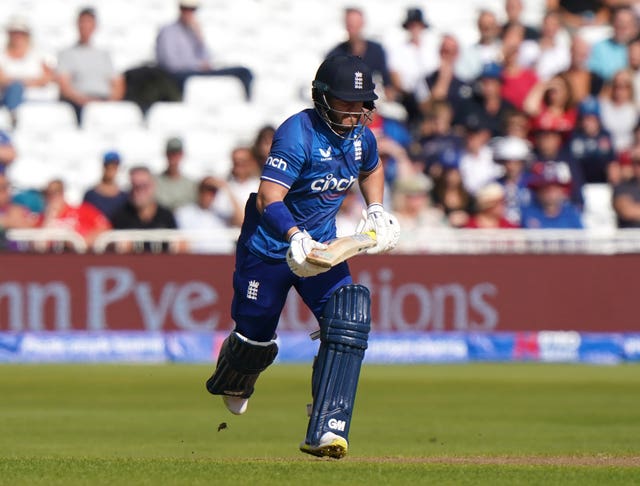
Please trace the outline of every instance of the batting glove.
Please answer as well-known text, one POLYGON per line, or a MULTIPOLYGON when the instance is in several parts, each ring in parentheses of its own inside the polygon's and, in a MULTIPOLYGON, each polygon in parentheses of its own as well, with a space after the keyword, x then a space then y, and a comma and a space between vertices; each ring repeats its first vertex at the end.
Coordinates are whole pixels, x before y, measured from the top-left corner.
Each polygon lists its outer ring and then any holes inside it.
POLYGON ((325 250, 328 246, 313 239, 306 230, 294 233, 290 238, 290 246, 286 256, 287 263, 292 272, 296 275, 302 277, 307 277, 314 276, 329 270, 329 268, 321 267, 306 261, 306 257, 312 250, 317 249, 325 250))
POLYGON ((384 210, 382 205, 378 203, 374 203, 369 205, 366 211, 363 210, 362 217, 356 229, 356 233, 364 233, 372 231, 375 233, 377 244, 366 252, 372 254, 382 253, 390 251, 397 245, 400 234, 400 229, 399 224, 395 216, 384 210))

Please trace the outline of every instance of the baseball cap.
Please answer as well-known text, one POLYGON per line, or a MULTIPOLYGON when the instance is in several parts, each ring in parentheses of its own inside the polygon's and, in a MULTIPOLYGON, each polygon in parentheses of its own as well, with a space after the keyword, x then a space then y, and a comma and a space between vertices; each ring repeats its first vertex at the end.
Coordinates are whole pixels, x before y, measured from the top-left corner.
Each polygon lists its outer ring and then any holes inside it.
POLYGON ((594 115, 598 117, 600 116, 600 108, 598 100, 592 96, 587 96, 579 105, 579 115, 581 116, 594 115))
POLYGON ((407 29, 410 23, 417 22, 423 25, 423 27, 429 27, 429 24, 424 20, 423 11, 419 8, 409 8, 407 11, 407 15, 402 25, 403 29, 407 29))
POLYGON ((569 188, 571 184, 571 174, 569 166, 566 162, 560 161, 555 161, 551 162, 536 162, 531 170, 531 175, 527 185, 530 188, 536 190, 551 185, 559 185, 565 188, 569 188))
POLYGON ((178 152, 183 151, 183 143, 181 139, 177 137, 172 137, 167 141, 166 148, 166 152, 178 152))
POLYGON ((479 189, 476 193, 476 205, 478 210, 484 210, 493 207, 497 203, 505 198, 505 191, 502 185, 496 182, 493 182, 479 189))
POLYGON ((395 192, 403 194, 427 194, 433 187, 433 183, 430 177, 420 173, 409 176, 402 177, 396 180, 394 187, 395 192))
POLYGON ((479 76, 480 79, 487 78, 501 80, 502 68, 499 64, 492 62, 483 65, 481 72, 479 76))
POLYGON ((195 9, 199 8, 200 4, 200 0, 180 0, 179 2, 179 6, 180 8, 191 9, 195 9))
POLYGON ((107 151, 103 156, 103 164, 106 165, 112 163, 119 164, 121 160, 120 155, 117 151, 107 151))
POLYGON ((503 161, 517 160, 525 161, 529 159, 530 155, 530 149, 527 141, 515 136, 509 136, 500 138, 494 142, 494 160, 498 162, 503 161))

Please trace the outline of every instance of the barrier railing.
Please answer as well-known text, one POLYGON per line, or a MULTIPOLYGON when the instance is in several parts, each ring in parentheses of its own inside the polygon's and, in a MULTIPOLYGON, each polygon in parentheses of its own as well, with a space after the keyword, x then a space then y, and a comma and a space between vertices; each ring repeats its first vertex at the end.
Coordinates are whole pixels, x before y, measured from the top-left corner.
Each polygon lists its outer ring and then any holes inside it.
MULTIPOLYGON (((640 229, 608 230, 545 230, 501 229, 497 230, 467 229, 438 229, 422 228, 417 230, 403 233, 395 253, 404 254, 613 254, 640 253, 640 229)), ((96 253, 114 252, 119 253, 132 253, 147 252, 232 254, 239 234, 238 229, 184 231, 180 230, 111 230, 99 235, 90 249, 80 235, 70 230, 60 229, 30 229, 26 230, 9 230, 6 236, 12 247, 19 251, 46 252, 60 252, 69 251, 84 253, 90 250, 96 253)))

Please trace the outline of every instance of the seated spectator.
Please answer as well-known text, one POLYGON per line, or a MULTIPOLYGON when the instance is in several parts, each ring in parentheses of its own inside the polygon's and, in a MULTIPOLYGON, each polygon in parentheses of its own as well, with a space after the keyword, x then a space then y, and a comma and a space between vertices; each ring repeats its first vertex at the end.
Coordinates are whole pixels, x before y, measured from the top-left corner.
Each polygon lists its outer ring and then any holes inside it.
POLYGON ((388 58, 388 65, 394 90, 398 95, 398 100, 404 107, 408 116, 408 122, 412 125, 420 119, 420 112, 416 98, 416 89, 425 77, 437 68, 437 41, 424 18, 422 10, 418 8, 409 8, 407 12, 406 18, 402 25, 403 29, 408 33, 405 41, 396 45, 391 45, 387 48, 388 58))
POLYGON ((599 26, 607 25, 609 21, 609 12, 605 1, 601 0, 546 0, 547 9, 551 9, 559 11, 562 24, 572 32, 580 29, 584 27, 599 26))
POLYGON ((521 19, 523 8, 522 0, 505 0, 505 10, 507 21, 503 24, 501 28, 503 32, 511 26, 514 25, 521 25, 524 29, 524 38, 528 40, 537 41, 540 36, 540 32, 535 27, 524 24, 521 19))
POLYGON ((581 165, 575 160, 571 152, 564 143, 564 138, 566 134, 557 124, 557 119, 551 119, 548 121, 542 120, 538 126, 534 128, 534 145, 533 160, 547 163, 547 165, 552 166, 559 162, 568 165, 570 172, 571 186, 571 200, 574 205, 581 208, 584 203, 582 192, 582 188, 584 184, 584 176, 581 165))
POLYGON ((337 237, 347 236, 354 234, 357 227, 362 217, 362 211, 367 209, 358 185, 355 184, 350 187, 345 196, 336 216, 336 233, 337 237))
POLYGON ((25 100, 37 100, 41 98, 42 89, 54 81, 54 73, 49 59, 34 49, 31 43, 31 30, 25 18, 15 16, 9 20, 7 27, 7 44, 5 48, 0 54, 0 91, 2 95, 2 102, 9 110, 15 125, 16 117, 15 109, 25 100))
POLYGON ((528 139, 531 129, 531 125, 529 117, 524 112, 513 109, 514 110, 509 110, 505 113, 503 130, 505 136, 510 136, 519 138, 524 140, 528 139))
POLYGON ((589 69, 588 62, 591 47, 588 42, 577 34, 572 37, 570 49, 571 62, 568 69, 563 72, 571 86, 571 91, 575 102, 578 103, 588 96, 598 96, 604 85, 604 81, 602 77, 589 69))
POLYGON ((465 228, 474 229, 510 229, 519 227, 509 221, 506 217, 506 206, 505 191, 502 185, 496 182, 493 182, 479 189, 475 198, 475 211, 465 226, 465 228))
POLYGON ((616 214, 618 228, 640 228, 640 158, 636 156, 632 162, 632 178, 624 181, 614 187, 613 194, 613 207, 616 214))
POLYGON ((37 224, 38 218, 24 206, 17 204, 12 201, 12 193, 10 181, 4 173, 0 172, 0 232, 4 229, 27 228, 33 227, 37 224))
POLYGON ((14 146, 12 141, 10 137, 7 133, 0 129, 0 173, 4 173, 8 165, 12 163, 15 159, 17 154, 14 146))
POLYGON ((590 97, 585 99, 579 106, 579 122, 569 142, 569 148, 573 156, 580 163, 585 179, 585 183, 606 183, 617 184, 621 178, 621 169, 615 153, 610 135, 601 125, 598 99, 590 97))
POLYGON ((492 11, 484 9, 478 13, 477 22, 477 28, 479 35, 479 40, 475 43, 463 50, 456 67, 456 72, 459 78, 466 82, 471 82, 477 78, 480 74, 484 65, 492 63, 500 63, 503 56, 502 52, 501 29, 496 16, 492 11))
POLYGON ((523 29, 519 26, 512 26, 503 34, 503 44, 502 48, 503 58, 502 84, 501 93, 502 97, 517 109, 522 111, 525 100, 531 89, 535 86, 538 81, 538 77, 533 69, 524 67, 520 64, 519 57, 519 53, 523 38, 523 29))
POLYGON ((638 109, 635 105, 632 74, 629 70, 625 69, 616 73, 613 77, 610 83, 608 83, 600 97, 600 103, 601 121, 603 126, 611 135, 615 152, 620 153, 629 150, 633 141, 633 131, 636 125, 638 118, 638 109))
POLYGON ((234 149, 231 154, 232 164, 231 170, 227 179, 220 188, 223 189, 214 200, 214 209, 225 218, 230 226, 241 227, 244 217, 244 208, 251 193, 257 192, 260 182, 261 168, 256 161, 250 148, 249 147, 239 146, 234 149))
POLYGON ((167 208, 158 203, 156 196, 156 185, 153 176, 147 167, 137 166, 129 169, 130 189, 128 200, 122 208, 115 213, 112 219, 114 229, 173 229, 177 227, 173 213, 167 208))
POLYGON ((397 177, 407 173, 413 173, 415 168, 409 154, 410 146, 412 142, 412 138, 410 133, 406 126, 397 120, 385 117, 376 111, 373 111, 369 127, 375 135, 377 141, 379 154, 384 168, 385 182, 389 188, 392 186, 397 177))
POLYGON ((629 69, 632 75, 633 82, 634 100, 635 105, 640 109, 640 36, 636 36, 628 45, 628 55, 629 69))
POLYGON ((465 124, 465 144, 461 155, 460 164, 460 171, 465 188, 472 194, 489 183, 495 181, 501 174, 501 167, 494 163, 492 151, 488 143, 491 137, 490 128, 485 120, 471 113, 467 118, 465 124))
POLYGON ((571 61, 571 55, 567 32, 563 32, 559 13, 555 10, 548 10, 545 14, 543 19, 540 39, 538 41, 538 53, 535 62, 535 68, 538 78, 542 80, 547 80, 569 68, 571 61))
MULTIPOLYGON (((443 210, 432 205, 430 195, 433 188, 433 182, 426 175, 418 173, 411 176, 406 176, 398 179, 393 186, 393 202, 394 214, 398 219, 403 235, 400 239, 411 238, 419 228, 440 228, 449 226, 443 210)), ((403 245, 404 249, 408 247, 403 245)))
POLYGON ((562 161, 554 164, 538 163, 534 164, 529 185, 534 194, 531 204, 522 208, 522 227, 532 229, 583 229, 579 210, 571 204, 569 199, 571 180, 571 175, 568 165, 562 161))
POLYGON ((473 196, 465 189, 459 169, 460 155, 452 150, 444 153, 440 162, 442 167, 442 171, 438 178, 434 179, 434 186, 431 194, 434 206, 441 209, 444 213, 450 226, 458 228, 464 227, 469 220, 469 216, 473 209, 474 201, 473 196))
POLYGON ((513 105, 501 97, 502 79, 502 69, 497 63, 489 63, 484 66, 480 75, 474 84, 473 95, 464 106, 463 111, 468 114, 473 113, 486 120, 490 128, 492 136, 498 136, 503 134, 505 118, 509 112, 514 110, 513 105))
POLYGON ((220 238, 215 238, 215 232, 232 227, 231 222, 226 215, 216 210, 215 201, 221 191, 229 191, 228 184, 223 180, 208 176, 202 179, 198 185, 196 202, 177 208, 175 212, 175 217, 178 229, 192 231, 207 230, 212 233, 205 239, 197 239, 188 245, 190 251, 197 253, 231 253, 235 243, 222 232, 220 238))
POLYGON ((101 180, 97 185, 85 192, 83 202, 91 204, 104 214, 107 218, 111 219, 116 212, 126 203, 128 197, 126 192, 119 187, 116 180, 117 173, 121 162, 119 153, 113 151, 107 151, 103 157, 103 170, 101 180))
POLYGON ((589 69, 596 73, 606 80, 611 80, 615 73, 628 67, 628 56, 627 45, 632 39, 638 35, 638 22, 632 9, 628 5, 614 9, 612 16, 613 33, 612 37, 599 41, 593 45, 588 63, 589 69))
POLYGON ((77 26, 79 37, 77 44, 64 50, 59 54, 57 69, 57 80, 60 87, 60 96, 63 101, 67 101, 74 107, 79 123, 81 120, 82 108, 90 101, 115 101, 123 99, 125 90, 124 77, 115 71, 109 51, 95 47, 92 41, 97 25, 95 9, 87 7, 80 10, 77 19, 77 26))
POLYGON ((557 75, 547 81, 540 81, 531 89, 524 102, 523 109, 529 116, 533 117, 532 124, 534 129, 541 125, 553 125, 566 134, 572 131, 576 123, 577 113, 575 108, 570 84, 564 75, 557 75))
POLYGON ((184 152, 182 139, 174 137, 167 140, 165 153, 166 157, 166 169, 156 179, 157 197, 158 203, 172 210, 184 205, 194 202, 196 197, 196 183, 190 179, 182 175, 180 168, 181 163, 184 157, 184 152))
POLYGON ((197 75, 216 76, 232 76, 238 78, 243 85, 247 100, 251 99, 251 88, 253 75, 249 69, 240 66, 223 68, 215 68, 207 48, 200 24, 197 19, 196 12, 200 5, 200 0, 179 0, 179 15, 176 21, 161 28, 156 39, 156 60, 159 66, 174 76, 182 91, 185 82, 189 77, 197 75))
POLYGON ((385 90, 386 98, 390 100, 395 99, 395 91, 392 86, 390 73, 387 64, 387 58, 386 53, 382 45, 377 42, 367 39, 364 34, 365 22, 365 17, 363 12, 360 8, 350 7, 346 7, 344 14, 344 19, 345 29, 347 33, 347 40, 337 45, 327 54, 327 58, 337 55, 354 55, 360 57, 372 70, 374 77, 379 77, 385 90))
POLYGON ((44 211, 40 216, 38 226, 45 228, 60 228, 69 229, 74 231, 83 237, 88 247, 91 247, 97 236, 103 232, 111 229, 111 225, 108 219, 92 205, 87 203, 82 203, 78 206, 72 206, 66 202, 64 193, 65 189, 63 181, 56 179, 48 183, 44 191, 45 203, 44 211))
POLYGON ((531 195, 528 185, 528 175, 527 166, 530 161, 531 155, 529 144, 524 139, 513 136, 507 136, 496 141, 494 149, 494 160, 504 168, 504 175, 497 180, 504 187, 505 205, 505 218, 515 226, 519 226, 521 218, 521 208, 529 204, 531 200, 531 195))
POLYGON ((472 94, 472 88, 456 76, 454 72, 459 53, 459 43, 453 35, 447 34, 442 37, 439 51, 440 61, 438 69, 425 77, 416 87, 416 98, 423 112, 427 111, 429 104, 434 100, 446 100, 453 110, 454 118, 454 125, 464 118, 464 107, 472 94))
POLYGON ((251 148, 252 153, 260 168, 263 167, 269 155, 274 134, 275 134, 275 128, 271 125, 265 125, 257 133, 251 148))

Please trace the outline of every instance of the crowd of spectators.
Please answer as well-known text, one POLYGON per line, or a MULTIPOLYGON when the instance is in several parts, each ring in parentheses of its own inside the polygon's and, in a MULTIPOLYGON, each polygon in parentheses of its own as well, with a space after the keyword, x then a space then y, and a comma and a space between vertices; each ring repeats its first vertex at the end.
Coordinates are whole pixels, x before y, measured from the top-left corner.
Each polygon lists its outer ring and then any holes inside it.
MULTIPOLYGON (((402 25, 406 35, 402 41, 388 45, 366 37, 366 10, 352 6, 344 10, 345 40, 339 40, 326 54, 349 53, 361 56, 374 70, 381 100, 370 126, 377 138, 387 186, 387 204, 397 213, 407 242, 417 228, 583 228, 584 184, 603 184, 610 188, 619 227, 640 227, 640 123, 640 2, 617 0, 570 1, 546 0, 546 9, 539 26, 522 23, 523 0, 505 0, 504 14, 486 9, 477 12, 478 41, 463 46, 455 32, 439 32, 420 8, 407 8, 402 25), (608 33, 595 38, 590 32, 598 26, 608 33)), ((206 174, 194 181, 181 171, 184 149, 181 137, 166 138, 166 166, 157 175, 145 164, 128 169, 128 185, 117 184, 122 161, 117 146, 104 153, 102 175, 77 207, 64 201, 64 181, 55 179, 38 191, 12 195, 11 182, 3 170, 17 158, 9 133, 0 132, 0 228, 66 227, 76 230, 90 246, 100 232, 112 229, 154 229, 213 230, 240 227, 247 196, 258 187, 261 168, 268 154, 275 127, 267 126, 250 135, 255 142, 237 144, 229 155, 233 164, 227 178, 206 174)), ((31 45, 31 27, 22 16, 14 16, 6 23, 7 44, 0 54, 0 99, 14 120, 20 103, 44 100, 54 84, 58 97, 72 105, 80 123, 84 106, 91 101, 127 99, 141 79, 115 70, 109 52, 92 44, 99 11, 87 6, 77 14, 78 41, 51 60, 31 45)), ((238 66, 219 69, 214 66, 197 17, 199 0, 178 0, 178 19, 158 30, 154 71, 179 94, 190 76, 233 76, 242 83, 247 100, 251 100, 253 74, 249 67, 238 66)), ((338 217, 338 233, 348 233, 360 216, 362 202, 355 192, 350 192, 338 217)), ((197 242, 190 251, 229 251, 215 242, 197 242)))

